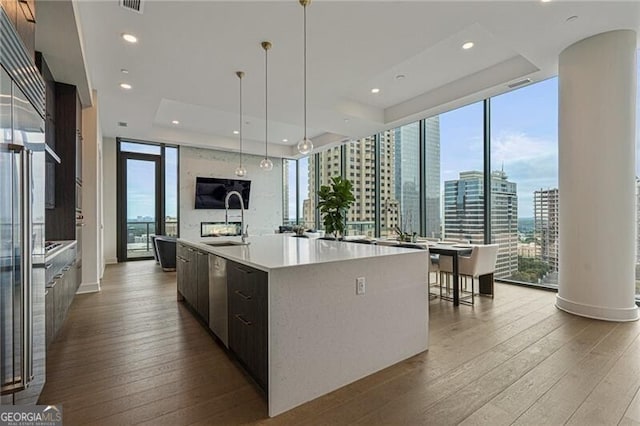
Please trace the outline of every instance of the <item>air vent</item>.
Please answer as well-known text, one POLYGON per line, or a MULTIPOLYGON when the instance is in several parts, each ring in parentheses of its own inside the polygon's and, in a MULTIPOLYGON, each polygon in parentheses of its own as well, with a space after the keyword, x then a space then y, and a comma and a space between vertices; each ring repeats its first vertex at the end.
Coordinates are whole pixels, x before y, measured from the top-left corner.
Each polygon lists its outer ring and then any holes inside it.
POLYGON ((119 3, 122 8, 141 14, 143 13, 143 7, 142 0, 119 0, 119 3))
POLYGON ((512 83, 507 86, 510 88, 515 88, 532 82, 530 78, 525 78, 525 79, 512 83))
POLYGON ((118 126, 121 127, 127 127, 128 125, 128 123, 126 122, 118 122, 118 126))

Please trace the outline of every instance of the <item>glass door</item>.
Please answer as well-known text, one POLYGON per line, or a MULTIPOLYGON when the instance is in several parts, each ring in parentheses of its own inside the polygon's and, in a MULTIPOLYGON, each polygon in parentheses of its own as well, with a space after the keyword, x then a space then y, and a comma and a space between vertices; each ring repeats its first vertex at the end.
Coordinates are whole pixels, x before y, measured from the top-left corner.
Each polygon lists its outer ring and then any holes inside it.
POLYGON ((120 252, 125 256, 118 256, 122 260, 128 260, 149 259, 153 258, 153 245, 151 240, 152 236, 164 234, 164 224, 162 212, 161 175, 161 157, 152 154, 132 153, 123 153, 121 170, 124 194, 121 213, 121 225, 120 252))

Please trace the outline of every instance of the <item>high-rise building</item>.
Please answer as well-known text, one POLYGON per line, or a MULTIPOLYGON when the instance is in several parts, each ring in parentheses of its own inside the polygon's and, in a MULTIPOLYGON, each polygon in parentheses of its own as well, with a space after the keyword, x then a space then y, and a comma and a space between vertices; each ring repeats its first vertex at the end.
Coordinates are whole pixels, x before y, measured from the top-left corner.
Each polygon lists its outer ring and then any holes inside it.
POLYGON ((418 143, 419 139, 419 124, 418 122, 398 127, 392 130, 393 134, 393 142, 395 149, 395 195, 400 207, 400 224, 403 231, 411 233, 414 232, 420 233, 420 168, 419 147, 418 143))
POLYGON ((552 272, 558 271, 558 257, 559 249, 558 245, 559 227, 559 193, 557 188, 552 189, 541 189, 534 192, 534 236, 539 249, 536 257, 545 262, 550 266, 552 272))
MULTIPOLYGON (((484 244, 484 196, 483 173, 479 171, 467 171, 459 173, 459 179, 445 182, 444 206, 445 238, 458 239, 464 239, 474 244, 484 244)), ((491 177, 491 186, 492 240, 499 245, 495 277, 507 277, 518 270, 517 195, 517 183, 507 181, 508 177, 504 171, 493 171, 491 177)))
POLYGON ((441 183, 440 135, 440 126, 439 115, 425 120, 424 121, 425 160, 425 202, 424 206, 426 213, 426 227, 423 233, 424 236, 437 238, 441 236, 441 183))
MULTIPOLYGON (((289 212, 289 175, 290 177, 289 168, 295 166, 295 162, 284 159, 283 162, 283 202, 282 206, 283 216, 283 224, 287 225, 291 223, 291 219, 289 212)), ((296 217, 292 222, 295 223, 296 217)))
POLYGON ((380 152, 380 166, 381 170, 379 183, 380 187, 381 223, 381 234, 386 235, 397 226, 399 226, 399 203, 396 194, 396 176, 394 172, 397 162, 396 158, 395 137, 393 130, 389 130, 379 134, 380 152))
MULTIPOLYGON (((375 236, 375 196, 376 182, 375 159, 375 137, 367 137, 352 142, 346 145, 346 157, 344 158, 345 176, 352 184, 355 201, 347 215, 348 230, 349 234, 361 234, 375 236)), ((395 191, 393 171, 395 166, 395 156, 392 131, 381 133, 380 183, 382 219, 381 227, 385 229, 398 225, 398 202, 395 197, 395 191)), ((315 192, 320 186, 329 184, 331 177, 342 175, 342 164, 341 147, 334 147, 318 154, 318 159, 312 157, 309 162, 309 193, 303 203, 305 222, 313 221, 316 210, 315 192), (318 168, 320 180, 316 183, 316 168, 318 168)))
POLYGON ((380 146, 378 179, 376 182, 376 150, 374 137, 363 138, 345 145, 346 157, 342 158, 340 146, 319 153, 318 159, 312 157, 309 162, 309 193, 303 204, 305 223, 309 223, 316 213, 315 191, 321 186, 329 183, 331 177, 343 174, 352 182, 354 195, 356 200, 347 215, 348 229, 351 234, 363 234, 373 236, 375 232, 375 201, 376 185, 379 185, 380 197, 380 218, 382 234, 387 235, 397 227, 402 227, 403 231, 420 233, 429 236, 439 236, 441 224, 440 205, 440 147, 439 116, 425 120, 424 130, 426 154, 425 199, 423 205, 426 211, 427 218, 425 231, 421 232, 420 217, 420 190, 419 123, 415 123, 379 133, 378 138, 380 146), (316 167, 319 171, 319 181, 316 183, 316 167))

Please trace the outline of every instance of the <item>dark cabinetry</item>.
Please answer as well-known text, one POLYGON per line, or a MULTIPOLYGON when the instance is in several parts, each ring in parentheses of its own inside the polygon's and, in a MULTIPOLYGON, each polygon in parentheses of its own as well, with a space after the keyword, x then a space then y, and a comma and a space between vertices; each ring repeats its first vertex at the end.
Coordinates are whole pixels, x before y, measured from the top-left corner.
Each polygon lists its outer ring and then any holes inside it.
POLYGON ((227 267, 228 297, 228 315, 229 349, 232 351, 262 389, 266 391, 268 387, 267 319, 267 298, 268 278, 267 273, 242 265, 232 262, 228 262, 227 267))
POLYGON ((177 251, 177 263, 176 261, 178 291, 183 297, 185 302, 192 307, 204 322, 208 324, 209 316, 209 294, 208 283, 209 279, 208 270, 208 253, 199 250, 184 244, 178 242, 177 251))
POLYGON ((63 252, 57 255, 55 259, 46 264, 48 277, 47 281, 45 299, 45 320, 46 344, 48 345, 56 336, 63 324, 67 316, 69 308, 72 302, 81 280, 79 275, 80 271, 78 262, 76 260, 76 251, 75 247, 69 247, 63 252))
POLYGON ((196 263, 197 267, 196 282, 196 291, 197 295, 195 308, 202 319, 208 324, 209 322, 209 276, 208 253, 196 250, 196 263))
POLYGON ((9 18, 21 39, 32 61, 34 57, 35 43, 35 0, 0 0, 0 4, 9 18))
POLYGON ((61 164, 55 166, 55 180, 56 184, 55 199, 55 208, 46 210, 46 240, 76 240, 76 218, 81 210, 81 177, 78 173, 81 169, 82 121, 82 111, 76 87, 71 85, 56 82, 54 86, 55 96, 55 111, 53 115, 55 128, 55 150, 61 160, 61 164))
MULTIPOLYGON (((55 109, 56 105, 55 86, 55 80, 42 53, 36 51, 36 65, 43 78, 45 85, 45 142, 54 152, 56 143, 55 136, 55 109)), ((47 154, 45 165, 45 209, 51 209, 55 208, 55 204, 56 184, 55 175, 57 164, 54 158, 47 154)))

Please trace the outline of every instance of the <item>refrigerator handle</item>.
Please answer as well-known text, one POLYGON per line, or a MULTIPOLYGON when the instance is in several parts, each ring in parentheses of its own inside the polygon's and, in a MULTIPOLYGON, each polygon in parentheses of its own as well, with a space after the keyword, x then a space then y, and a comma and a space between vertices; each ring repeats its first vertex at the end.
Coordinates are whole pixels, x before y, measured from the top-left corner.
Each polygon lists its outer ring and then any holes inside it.
POLYGON ((33 313, 32 302, 32 253, 33 235, 32 212, 32 199, 33 195, 32 186, 32 160, 33 154, 31 150, 24 149, 22 153, 22 169, 23 175, 21 180, 22 188, 21 207, 22 211, 23 229, 23 271, 22 299, 21 297, 23 319, 22 322, 23 329, 21 334, 23 340, 21 345, 23 354, 22 371, 22 380, 25 388, 29 385, 33 377, 33 332, 32 317, 33 313))

